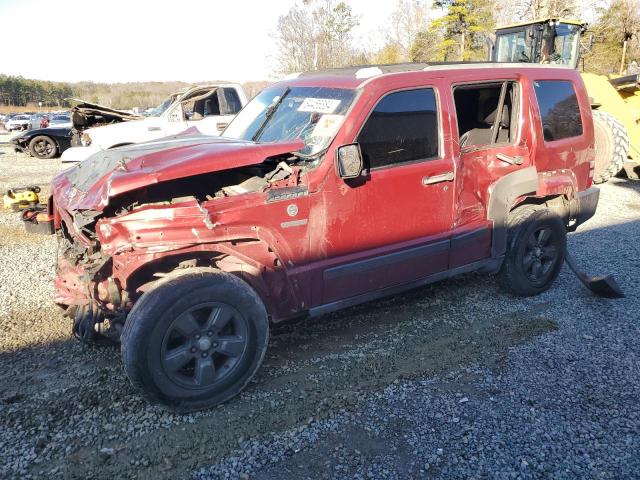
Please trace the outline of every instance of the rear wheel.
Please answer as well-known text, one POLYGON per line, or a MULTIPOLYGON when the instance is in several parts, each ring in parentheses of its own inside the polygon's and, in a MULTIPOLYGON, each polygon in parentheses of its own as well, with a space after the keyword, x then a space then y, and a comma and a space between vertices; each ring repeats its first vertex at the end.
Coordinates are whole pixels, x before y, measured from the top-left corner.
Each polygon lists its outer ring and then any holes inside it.
POLYGON ((608 113, 597 110, 593 112, 595 143, 595 168, 593 181, 596 185, 605 182, 622 170, 627 159, 629 148, 629 139, 624 125, 618 121, 615 117, 608 113))
POLYGON ((132 383, 153 403, 161 403, 176 411, 184 412, 208 408, 225 401, 236 395, 246 386, 260 366, 268 344, 268 321, 266 311, 260 299, 250 286, 233 275, 217 271, 199 271, 167 279, 137 301, 126 321, 122 337, 122 356, 126 372, 132 383))
POLYGON ((42 159, 50 159, 56 156, 58 149, 56 142, 52 138, 42 135, 40 135, 35 137, 30 141, 29 146, 29 150, 32 155, 37 158, 42 159))
POLYGON ((564 253, 566 246, 566 229, 564 223, 560 217, 548 208, 534 205, 525 205, 511 212, 508 222, 508 249, 497 279, 502 289, 519 296, 530 296, 539 294, 549 289, 557 276, 564 260, 564 253))

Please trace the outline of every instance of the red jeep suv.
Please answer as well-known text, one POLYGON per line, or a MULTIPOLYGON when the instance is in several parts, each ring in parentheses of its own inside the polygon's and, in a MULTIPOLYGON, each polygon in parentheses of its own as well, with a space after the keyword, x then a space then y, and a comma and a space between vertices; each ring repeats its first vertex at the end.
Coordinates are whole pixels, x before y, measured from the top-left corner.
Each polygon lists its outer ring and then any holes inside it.
POLYGON ((495 272, 502 288, 517 295, 534 295, 549 289, 563 263, 566 234, 595 213, 599 191, 591 186, 594 163, 594 135, 589 100, 579 75, 571 68, 520 64, 404 64, 310 72, 266 88, 239 113, 220 138, 195 135, 191 132, 153 142, 103 151, 54 178, 49 211, 60 241, 55 300, 74 321, 75 335, 94 342, 110 336, 121 341, 122 357, 129 379, 152 401, 183 412, 209 407, 231 398, 245 387, 261 364, 267 346, 270 323, 304 315, 315 316, 470 271, 495 272))

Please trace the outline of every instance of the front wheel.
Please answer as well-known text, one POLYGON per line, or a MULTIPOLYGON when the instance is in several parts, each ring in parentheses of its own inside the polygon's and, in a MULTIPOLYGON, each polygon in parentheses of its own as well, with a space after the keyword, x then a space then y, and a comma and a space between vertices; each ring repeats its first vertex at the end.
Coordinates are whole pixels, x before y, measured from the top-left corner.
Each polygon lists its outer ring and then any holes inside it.
POLYGON ((268 343, 268 317, 262 301, 249 285, 233 275, 218 271, 198 271, 167 279, 139 299, 126 320, 122 336, 122 357, 129 380, 153 403, 159 403, 179 412, 193 411, 212 407, 229 399, 239 393, 248 383, 261 365, 268 343))
POLYGON ((507 251, 501 268, 497 276, 498 282, 502 289, 519 296, 531 296, 539 294, 547 290, 557 278, 563 262, 566 245, 566 230, 563 220, 551 210, 543 206, 525 205, 514 210, 510 215, 508 221, 508 238, 507 251))
POLYGON ((41 135, 33 138, 29 143, 29 150, 32 156, 41 159, 50 159, 56 156, 58 149, 57 145, 53 139, 47 136, 41 135))

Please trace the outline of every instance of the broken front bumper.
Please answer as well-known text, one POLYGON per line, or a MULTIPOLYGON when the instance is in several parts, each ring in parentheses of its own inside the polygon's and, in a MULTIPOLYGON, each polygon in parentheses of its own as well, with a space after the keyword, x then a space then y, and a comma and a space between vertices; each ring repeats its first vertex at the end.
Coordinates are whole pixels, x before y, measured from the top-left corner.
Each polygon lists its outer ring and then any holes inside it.
POLYGON ((54 287, 55 291, 54 298, 55 303, 65 309, 74 305, 81 306, 91 303, 92 299, 90 288, 90 280, 89 276, 80 265, 74 265, 66 259, 59 259, 57 267, 56 276, 54 280, 54 287))
POLYGON ((29 143, 24 143, 24 144, 19 142, 15 139, 12 139, 10 142, 12 146, 16 152, 29 153, 28 144, 29 143))

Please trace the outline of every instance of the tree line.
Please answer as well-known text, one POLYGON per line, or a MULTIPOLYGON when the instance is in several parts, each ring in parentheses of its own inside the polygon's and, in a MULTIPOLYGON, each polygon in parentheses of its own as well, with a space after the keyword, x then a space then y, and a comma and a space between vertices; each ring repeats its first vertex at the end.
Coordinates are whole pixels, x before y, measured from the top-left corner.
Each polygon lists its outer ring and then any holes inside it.
POLYGON ((68 84, 64 83, 26 79, 19 77, 0 75, 0 105, 25 106, 29 104, 38 104, 40 101, 44 107, 61 107, 66 105, 65 99, 73 95, 73 88, 68 84))
MULTIPOLYGON (((134 107, 147 108, 157 106, 171 94, 180 89, 193 85, 185 82, 134 82, 109 84, 105 83, 83 82, 73 83, 55 82, 27 79, 17 76, 0 75, 0 110, 7 111, 12 111, 12 107, 23 107, 18 110, 32 109, 37 111, 41 102, 43 110, 51 110, 67 108, 71 105, 66 99, 76 98, 89 102, 103 105, 118 109, 130 109, 134 107)), ((243 86, 248 95, 252 97, 265 87, 269 82, 245 82, 243 86)), ((220 81, 209 81, 204 83, 216 83, 220 81)))
POLYGON ((583 68, 598 73, 618 73, 622 56, 623 46, 626 42, 626 64, 640 60, 640 0, 396 0, 394 12, 380 31, 384 42, 374 48, 358 42, 353 33, 360 22, 347 0, 303 0, 279 18, 275 36, 279 51, 276 70, 282 74, 321 68, 328 68, 371 63, 423 62, 436 61, 486 60, 488 50, 487 41, 493 38, 494 27, 548 17, 562 17, 591 22, 585 39, 583 68), (587 13, 592 18, 580 18, 587 13))

